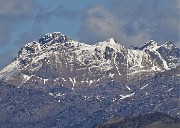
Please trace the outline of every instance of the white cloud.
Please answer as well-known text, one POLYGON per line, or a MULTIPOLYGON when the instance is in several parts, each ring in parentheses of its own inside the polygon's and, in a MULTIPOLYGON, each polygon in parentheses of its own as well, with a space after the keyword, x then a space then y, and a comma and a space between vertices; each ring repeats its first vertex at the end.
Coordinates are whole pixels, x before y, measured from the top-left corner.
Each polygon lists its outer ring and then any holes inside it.
MULTIPOLYGON (((112 34, 116 32, 113 30, 116 30, 115 27, 118 26, 118 23, 116 23, 117 20, 116 19, 113 14, 112 14, 106 10, 103 6, 98 5, 92 8, 87 9, 84 15, 84 17, 85 17, 83 26, 87 28, 85 29, 92 31, 93 35, 97 35, 101 38, 103 38, 107 36, 108 36, 109 32, 110 33, 112 34)), ((94 38, 90 36, 92 35, 87 35, 87 39, 88 37, 90 38, 94 38)))
POLYGON ((1 15, 6 16, 15 16, 28 15, 32 13, 34 9, 34 0, 0 0, 0 15, 3 16, 1 15))
POLYGON ((138 31, 140 26, 139 25, 137 22, 133 21, 131 22, 132 24, 128 27, 132 27, 134 32, 134 34, 129 34, 129 32, 126 33, 125 30, 126 28, 124 27, 128 26, 129 21, 126 20, 128 19, 119 19, 119 17, 112 12, 105 8, 105 7, 101 5, 97 5, 87 9, 83 15, 83 22, 81 27, 82 27, 79 34, 82 38, 83 39, 88 41, 89 40, 93 40, 95 41, 96 39, 100 41, 113 37, 117 39, 121 44, 127 45, 127 42, 131 42, 135 44, 136 43, 140 41, 146 41, 150 39, 150 38, 144 30, 143 33, 140 31, 138 31), (84 33, 84 30, 85 31, 85 35, 84 33), (86 33, 90 33, 88 34, 86 34, 86 33))
POLYGON ((11 32, 13 31, 17 24, 21 24, 22 23, 26 20, 27 21, 32 15, 35 10, 35 7, 34 0, 0 0, 0 33, 1 33, 0 38, 0 42, 1 46, 5 45, 9 43, 10 43, 11 37, 12 36, 11 32))
POLYGON ((179 40, 179 19, 178 8, 174 8, 174 3, 170 0, 136 0, 138 1, 130 0, 111 0, 108 6, 103 5, 95 5, 87 8, 83 10, 82 22, 81 27, 79 31, 80 40, 86 42, 93 43, 104 40, 113 36, 117 41, 126 46, 135 45, 140 45, 152 39, 158 42, 162 43, 168 40, 170 40, 176 44, 179 40))
POLYGON ((35 5, 34 0, 0 0, 0 44, 1 46, 0 51, 1 49, 5 50, 5 52, 0 54, 0 68, 4 67, 4 66, 12 60, 12 58, 14 58, 17 53, 17 49, 16 48, 12 49, 11 50, 13 44, 15 42, 11 42, 12 40, 12 33, 18 24, 22 24, 25 22, 23 21, 27 21, 31 18, 35 11, 35 5), (11 48, 7 49, 8 46, 10 46, 11 48), (16 51, 16 54, 13 53, 15 53, 16 51))
MULTIPOLYGON (((180 0, 173 0, 174 4, 173 2, 173 7, 177 8, 175 9, 180 9, 180 0)), ((179 11, 179 13, 180 13, 180 12, 179 11)))

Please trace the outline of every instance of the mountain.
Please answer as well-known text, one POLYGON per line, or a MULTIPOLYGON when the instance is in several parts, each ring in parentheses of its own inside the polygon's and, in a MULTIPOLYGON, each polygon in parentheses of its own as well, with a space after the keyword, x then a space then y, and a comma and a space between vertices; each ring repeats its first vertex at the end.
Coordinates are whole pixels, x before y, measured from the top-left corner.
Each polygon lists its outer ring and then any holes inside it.
POLYGON ((170 41, 160 46, 156 42, 151 40, 143 45, 137 49, 127 49, 112 38, 94 45, 90 45, 78 42, 72 40, 68 37, 60 33, 56 32, 51 34, 47 34, 38 41, 34 41, 29 43, 22 47, 17 56, 12 63, 3 69, 0 73, 0 79, 8 83, 12 83, 18 86, 28 86, 33 85, 37 87, 44 88, 49 85, 53 86, 57 85, 63 85, 70 86, 73 90, 81 86, 94 86, 103 84, 110 80, 126 84, 131 83, 140 79, 146 79, 155 75, 156 73, 161 72, 175 68, 180 64, 180 52, 179 48, 175 47, 170 41))
POLYGON ((142 115, 137 116, 132 118, 116 117, 112 118, 112 119, 107 121, 106 123, 102 125, 97 127, 98 128, 176 128, 180 127, 180 119, 172 117, 168 115, 162 113, 156 112, 152 113, 150 113, 142 115))
POLYGON ((7 128, 11 127, 14 128, 48 128, 52 127, 59 128, 89 128, 94 127, 117 115, 131 117, 136 116, 143 113, 162 112, 175 117, 180 118, 179 108, 180 74, 180 50, 173 43, 169 41, 162 45, 157 44, 156 42, 151 40, 140 47, 136 47, 126 48, 117 42, 115 39, 111 38, 105 41, 92 45, 87 44, 75 41, 64 35, 58 32, 51 33, 53 34, 48 34, 36 41, 31 42, 21 47, 16 58, 10 64, 0 71, 0 127, 7 128))

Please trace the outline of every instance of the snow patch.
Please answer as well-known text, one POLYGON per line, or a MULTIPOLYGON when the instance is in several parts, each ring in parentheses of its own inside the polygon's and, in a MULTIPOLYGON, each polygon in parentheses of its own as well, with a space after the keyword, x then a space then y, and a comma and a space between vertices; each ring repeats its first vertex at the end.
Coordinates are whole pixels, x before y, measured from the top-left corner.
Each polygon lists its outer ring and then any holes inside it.
POLYGON ((76 83, 76 79, 75 78, 71 79, 73 78, 69 78, 69 79, 72 84, 72 89, 74 92, 74 87, 76 83))
POLYGON ((23 74, 24 79, 23 82, 24 83, 26 83, 32 76, 31 74, 31 76, 23 74))
POLYGON ((132 89, 130 87, 126 85, 126 87, 129 91, 130 90, 132 89))
POLYGON ((60 78, 64 81, 66 81, 66 79, 64 78, 60 78))
POLYGON ((95 98, 101 102, 102 101, 100 97, 101 96, 95 96, 97 97, 95 98))
POLYGON ((52 93, 49 93, 49 95, 54 97, 55 98, 65 96, 65 94, 61 93, 54 93, 56 94, 52 93))
POLYGON ((124 95, 119 95, 122 97, 119 99, 124 99, 130 97, 131 97, 136 93, 130 93, 132 94, 124 95))
POLYGON ((170 69, 167 64, 167 63, 161 56, 159 52, 155 51, 156 55, 158 55, 160 59, 161 59, 163 63, 164 69, 169 70, 170 69))
POLYGON ((139 89, 142 90, 143 89, 149 85, 149 83, 144 86, 139 89))
POLYGON ((49 80, 47 79, 43 79, 43 83, 46 84, 46 82, 49 80))
POLYGON ((117 71, 119 75, 120 77, 121 75, 119 71, 118 64, 116 62, 117 54, 115 54, 114 61, 115 66, 117 71))
POLYGON ((12 76, 15 72, 19 64, 19 61, 15 61, 13 62, 9 65, 0 71, 0 79, 6 78, 7 80, 10 76, 11 78, 11 74, 12 76))
POLYGON ((113 78, 114 74, 113 75, 110 71, 109 76, 109 77, 113 78))
POLYGON ((170 89, 165 92, 169 92, 174 88, 170 88, 170 89))

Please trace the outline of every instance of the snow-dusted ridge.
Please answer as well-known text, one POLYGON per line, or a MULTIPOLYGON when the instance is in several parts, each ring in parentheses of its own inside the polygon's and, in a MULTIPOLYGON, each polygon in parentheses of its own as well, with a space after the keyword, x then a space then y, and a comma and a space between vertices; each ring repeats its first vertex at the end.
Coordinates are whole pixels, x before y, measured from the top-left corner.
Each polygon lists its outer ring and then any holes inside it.
MULTIPOLYGON (((159 44, 152 40, 144 44, 140 48, 136 47, 127 49, 122 45, 117 42, 113 37, 105 41, 99 42, 93 45, 82 43, 71 39, 65 35, 59 32, 49 33, 44 36, 37 41, 30 42, 23 46, 21 48, 17 56, 12 63, 0 71, 0 79, 7 81, 22 81, 19 83, 25 83, 32 82, 31 80, 36 78, 36 81, 42 81, 41 79, 48 80, 42 83, 44 85, 49 82, 54 78, 63 78, 67 84, 72 84, 72 89, 82 81, 92 81, 90 82, 83 82, 89 84, 87 85, 97 84, 97 82, 106 81, 104 80, 112 79, 116 81, 122 80, 129 76, 133 78, 133 76, 144 77, 140 75, 145 73, 147 77, 148 76, 156 73, 161 72, 175 68, 180 64, 180 50, 173 44, 169 41, 162 45, 159 44)), ((56 80, 56 82, 61 82, 61 80, 56 80)))

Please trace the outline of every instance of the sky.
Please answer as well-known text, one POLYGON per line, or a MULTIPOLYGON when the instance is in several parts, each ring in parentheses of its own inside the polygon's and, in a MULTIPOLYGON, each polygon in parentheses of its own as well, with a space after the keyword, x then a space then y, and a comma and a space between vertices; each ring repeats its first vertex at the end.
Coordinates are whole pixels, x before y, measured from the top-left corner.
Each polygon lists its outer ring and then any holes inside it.
POLYGON ((140 46, 150 40, 154 40, 160 44, 162 44, 169 40, 174 43, 178 47, 180 47, 180 0, 0 0, 0 69, 9 64, 17 55, 20 48, 25 44, 32 41, 37 40, 45 34, 55 32, 60 32, 70 37, 71 39, 90 44, 94 44, 100 41, 106 40, 109 38, 115 38, 117 42, 127 47, 133 45, 140 46))

